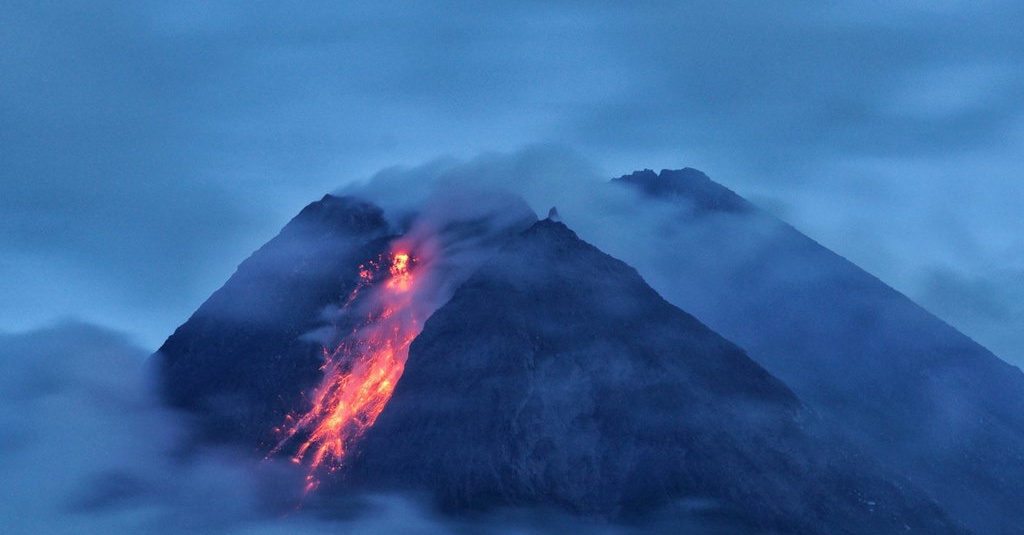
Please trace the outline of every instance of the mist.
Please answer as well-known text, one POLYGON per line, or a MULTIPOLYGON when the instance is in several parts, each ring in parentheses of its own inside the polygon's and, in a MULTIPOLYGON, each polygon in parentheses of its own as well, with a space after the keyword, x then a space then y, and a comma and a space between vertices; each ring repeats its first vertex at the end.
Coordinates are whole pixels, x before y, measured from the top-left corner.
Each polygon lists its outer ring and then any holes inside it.
POLYGON ((415 166, 442 156, 468 160, 488 151, 510 153, 533 143, 564 143, 604 179, 640 169, 695 167, 775 213, 948 319, 1006 358, 1022 362, 1021 229, 1024 47, 1014 22, 1024 17, 1017 1, 848 3, 834 7, 790 1, 768 7, 741 2, 648 2, 641 6, 599 2, 499 2, 476 6, 368 2, 314 3, 303 7, 110 1, 11 2, 0 33, 0 65, 8 75, 0 90, 5 149, 0 154, 0 273, 9 284, 0 286, 0 323, 8 330, 26 330, 67 313, 128 333, 153 349, 232 273, 239 260, 265 242, 304 205, 343 183, 361 180, 392 164, 415 166))
MULTIPOLYGON (((1024 364, 1024 181, 1024 61, 1020 2, 849 2, 841 5, 660 2, 631 5, 597 2, 529 2, 426 6, 413 2, 310 3, 299 10, 272 4, 125 1, 7 2, 0 33, 0 138, 0 328, 5 366, 0 447, 6 479, 4 514, 45 531, 70 531, 73 523, 115 532, 139 528, 243 531, 318 529, 323 519, 266 517, 260 499, 235 488, 253 488, 250 460, 233 452, 177 450, 194 427, 187 417, 160 408, 141 363, 225 281, 245 257, 269 239, 304 205, 334 188, 385 205, 392 228, 409 232, 414 213, 433 201, 441 212, 473 203, 450 192, 495 189, 523 197, 537 215, 556 205, 567 225, 593 244, 636 267, 663 296, 716 327, 757 337, 760 326, 735 322, 700 273, 736 273, 762 253, 754 236, 781 228, 738 216, 695 218, 688 207, 644 200, 636 190, 607 186, 607 179, 642 168, 697 167, 898 290, 1015 366, 1024 364), (70 463, 62 443, 81 453, 70 463), (750 241, 719 239, 750 232, 750 241)), ((274 322, 266 296, 238 294, 219 311, 238 320, 274 322)), ((416 503, 382 499, 398 521, 440 525, 416 503)), ((733 298, 796 299, 739 286, 725 289, 733 298)), ((770 269, 782 280, 814 276, 782 260, 770 269)), ((986 392, 991 386, 944 376, 944 388, 986 392)), ((477 261, 472 244, 450 258, 477 261)), ((952 399, 937 411, 969 414, 952 399)), ((452 288, 439 284, 435 299, 443 302, 452 288)), ((303 243, 313 250, 339 243, 303 243)))
MULTIPOLYGON (((782 229, 770 214, 780 213, 769 199, 754 196, 755 203, 763 202, 766 214, 755 216, 713 214, 696 219, 686 215, 694 210, 680 203, 650 202, 632 188, 605 187, 611 176, 605 176, 595 163, 570 148, 556 145, 537 145, 513 152, 483 154, 471 159, 440 159, 417 166, 387 168, 365 181, 343 187, 337 192, 364 197, 390 210, 400 211, 426 197, 430 191, 484 186, 520 195, 537 214, 556 206, 567 224, 588 241, 639 269, 649 283, 677 305, 692 304, 689 300, 674 299, 682 292, 703 291, 698 282, 680 275, 679 267, 691 273, 730 272, 762 252, 754 249, 765 235, 782 229), (697 256, 685 254, 688 247, 702 250, 697 256), (737 241, 736 236, 749 235, 750 244, 737 241), (730 234, 730 240, 720 240, 723 231, 730 234)), ((875 253, 851 255, 853 260, 864 259, 866 264, 862 267, 950 323, 970 334, 1010 363, 1019 364, 1024 356, 1016 327, 1024 317, 1014 297, 1020 290, 1013 263, 986 268, 988 275, 964 275, 961 267, 907 267, 895 274, 891 268, 903 261, 898 258, 881 267, 875 253)), ((855 240, 839 244, 838 251, 841 255, 861 242, 855 240)), ((789 212, 798 231, 806 218, 789 212)), ((713 311, 714 296, 706 295, 707 311, 713 311)))

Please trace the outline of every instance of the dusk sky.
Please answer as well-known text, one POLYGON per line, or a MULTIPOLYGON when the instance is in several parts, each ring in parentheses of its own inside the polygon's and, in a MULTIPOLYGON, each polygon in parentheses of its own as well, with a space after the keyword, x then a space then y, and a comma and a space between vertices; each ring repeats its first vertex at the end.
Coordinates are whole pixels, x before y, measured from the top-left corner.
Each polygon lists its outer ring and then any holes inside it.
POLYGON ((1015 365, 1024 364, 1024 36, 1024 3, 1015 1, 791 2, 329 2, 288 5, 280 2, 14 1, 4 3, 0 39, 0 332, 25 332, 68 317, 118 330, 152 351, 255 249, 275 234, 305 203, 392 166, 417 166, 439 158, 471 159, 486 153, 512 154, 540 145, 567 152, 598 181, 645 168, 698 168, 884 280, 1015 365))

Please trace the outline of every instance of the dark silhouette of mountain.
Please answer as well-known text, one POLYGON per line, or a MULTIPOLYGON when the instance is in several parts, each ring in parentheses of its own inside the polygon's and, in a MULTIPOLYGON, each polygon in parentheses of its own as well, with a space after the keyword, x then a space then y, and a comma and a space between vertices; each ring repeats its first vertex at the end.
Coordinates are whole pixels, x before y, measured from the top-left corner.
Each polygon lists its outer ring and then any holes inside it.
MULTIPOLYGON (((506 506, 547 507, 615 519, 635 518, 677 507, 718 519, 719 527, 741 533, 904 533, 908 526, 919 533, 964 533, 962 528, 909 482, 833 438, 791 390, 723 337, 660 297, 633 269, 582 241, 562 224, 548 219, 523 230, 537 218, 520 204, 495 207, 465 197, 434 204, 444 213, 458 212, 461 204, 472 206, 465 214, 435 220, 433 242, 452 254, 435 265, 441 305, 412 344, 406 369, 391 400, 336 478, 326 481, 321 492, 378 489, 427 492, 452 513, 506 506), (458 288, 448 301, 444 283, 458 288)), ((201 440, 232 441, 264 454, 273 449, 285 416, 307 409, 309 392, 321 378, 323 331, 350 332, 355 326, 347 315, 333 313, 359 283, 358 266, 385 253, 397 237, 377 207, 355 199, 329 196, 307 207, 255 254, 168 339, 155 357, 167 402, 195 414, 201 440)), ((690 212, 747 216, 757 211, 727 194, 707 203, 690 203, 690 212)))
MULTIPOLYGON (((353 198, 328 195, 304 208, 280 233, 243 262, 229 280, 168 338, 155 355, 162 391, 170 405, 192 412, 198 419, 197 429, 205 440, 234 443, 266 454, 281 438, 276 431, 288 416, 308 409, 309 395, 321 380, 324 346, 334 347, 341 333, 351 332, 363 319, 357 314, 338 313, 338 309, 361 283, 360 267, 380 260, 397 237, 378 206, 353 198)), ((442 298, 449 285, 464 280, 475 266, 513 234, 517 234, 538 219, 521 199, 498 193, 470 191, 436 199, 430 227, 432 246, 446 248, 448 256, 439 260, 432 269, 448 283, 438 285, 430 299, 442 298)), ((352 307, 358 310, 360 297, 352 307)))
POLYGON ((655 244, 664 257, 645 274, 670 301, 689 311, 748 351, 750 356, 783 381, 857 445, 928 492, 941 506, 981 534, 1024 534, 1024 374, 866 272, 694 170, 662 171, 659 175, 647 170, 614 180, 677 205, 676 232, 655 244))
POLYGON ((411 348, 406 370, 393 396, 345 469, 345 484, 349 487, 425 491, 451 511, 502 506, 552 506, 583 514, 617 518, 631 518, 678 501, 707 504, 741 533, 960 533, 934 504, 922 499, 904 482, 886 480, 871 462, 806 433, 805 422, 813 419, 794 394, 734 345, 663 299, 630 267, 587 244, 561 223, 544 219, 513 240, 487 262, 428 321, 411 348))
POLYGON ((676 171, 663 170, 660 176, 653 171, 648 169, 623 176, 615 180, 634 185, 649 196, 691 203, 702 212, 728 212, 744 213, 756 210, 753 205, 732 191, 712 181, 701 171, 691 168, 684 168, 676 171))
POLYGON ((357 266, 385 251, 390 231, 380 208, 359 200, 328 196, 306 207, 276 236, 241 264, 234 275, 201 306, 159 349, 156 360, 164 396, 172 406, 189 410, 200 418, 199 430, 209 439, 234 441, 256 449, 274 440, 273 428, 281 424, 286 414, 303 403, 302 393, 317 385, 322 358, 320 345, 303 339, 303 335, 323 326, 322 310, 340 302, 358 283, 357 266))

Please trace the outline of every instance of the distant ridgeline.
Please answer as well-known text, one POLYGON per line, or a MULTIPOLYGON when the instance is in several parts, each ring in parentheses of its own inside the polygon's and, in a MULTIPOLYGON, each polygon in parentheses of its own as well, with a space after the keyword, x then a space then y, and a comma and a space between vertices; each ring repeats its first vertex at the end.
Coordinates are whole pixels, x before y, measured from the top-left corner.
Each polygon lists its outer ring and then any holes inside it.
MULTIPOLYGON (((635 213, 608 214, 664 253, 664 261, 637 270, 580 239, 556 214, 540 221, 521 201, 421 226, 392 229, 380 208, 356 198, 329 196, 311 204, 259 250, 168 339, 155 356, 166 402, 196 415, 198 440, 236 443, 260 455, 290 456, 307 467, 310 492, 407 492, 429 496, 449 515, 505 507, 539 507, 611 522, 640 522, 651 516, 701 518, 721 533, 1024 534, 1024 375, 870 275, 693 169, 626 175, 603 187, 636 199, 635 213), (650 232, 639 215, 656 206, 662 232, 650 232), (394 257, 408 263, 408 279, 395 286, 394 257), (398 331, 413 333, 410 343, 373 337, 398 331), (351 411, 351 399, 370 400, 368 411, 351 411), (325 437, 322 429, 349 431, 325 437), (318 461, 304 451, 324 451, 318 461)), ((609 240, 605 248, 629 263, 633 248, 609 240)))

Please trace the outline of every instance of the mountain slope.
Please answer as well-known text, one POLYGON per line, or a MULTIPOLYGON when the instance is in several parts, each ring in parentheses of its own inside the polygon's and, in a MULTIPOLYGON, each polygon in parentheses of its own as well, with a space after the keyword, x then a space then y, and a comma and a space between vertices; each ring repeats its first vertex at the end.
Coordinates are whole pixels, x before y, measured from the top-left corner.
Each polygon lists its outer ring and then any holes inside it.
POLYGON ((946 509, 981 533, 1024 533, 1024 387, 1024 375, 874 277, 785 224, 752 206, 695 170, 638 172, 613 181, 655 198, 647 203, 673 203, 676 207, 671 223, 674 233, 658 235, 649 246, 662 256, 655 261, 644 261, 644 275, 672 302, 690 311, 741 347, 859 445, 930 493, 946 509), (736 211, 741 200, 749 208, 736 211))
POLYGON ((235 274, 200 307, 158 350, 156 361, 164 397, 173 406, 189 410, 200 418, 201 432, 208 438, 238 442, 255 449, 274 440, 273 430, 295 406, 302 404, 302 393, 317 383, 322 359, 320 345, 302 336, 323 325, 322 310, 353 290, 358 281, 357 268, 360 263, 376 257, 385 249, 389 230, 381 209, 362 201, 328 195, 306 207, 276 236, 241 264, 235 274))
POLYGON ((325 356, 356 328, 363 326, 380 274, 370 275, 371 271, 389 268, 384 258, 398 241, 426 256, 412 261, 430 263, 428 287, 419 289, 420 308, 433 311, 492 251, 536 221, 536 216, 520 198, 499 192, 463 190, 436 195, 418 213, 408 215, 403 236, 395 235, 379 207, 358 199, 328 195, 304 208, 281 232, 242 263, 232 277, 168 338, 154 358, 165 399, 173 406, 187 410, 197 417, 201 439, 235 443, 262 453, 270 452, 282 438, 280 429, 290 417, 309 411, 313 390, 320 386, 325 356))
POLYGON ((880 476, 871 462, 808 435, 801 422, 812 418, 789 389, 748 358, 741 350, 662 298, 630 267, 584 242, 560 222, 540 221, 484 264, 427 323, 412 345, 406 370, 391 399, 346 469, 345 484, 361 488, 426 491, 451 510, 540 505, 615 518, 638 516, 680 500, 697 503, 732 520, 738 532, 851 533, 952 533, 959 532, 935 506, 880 476))

